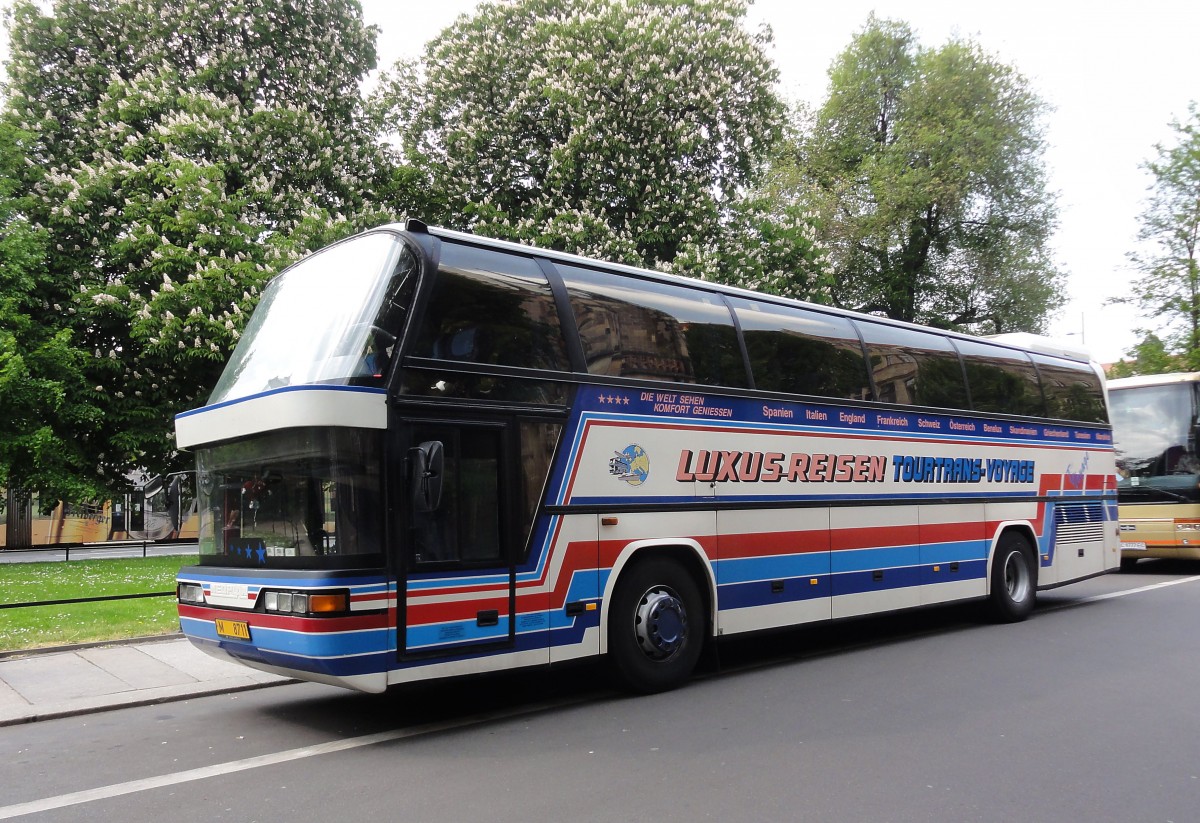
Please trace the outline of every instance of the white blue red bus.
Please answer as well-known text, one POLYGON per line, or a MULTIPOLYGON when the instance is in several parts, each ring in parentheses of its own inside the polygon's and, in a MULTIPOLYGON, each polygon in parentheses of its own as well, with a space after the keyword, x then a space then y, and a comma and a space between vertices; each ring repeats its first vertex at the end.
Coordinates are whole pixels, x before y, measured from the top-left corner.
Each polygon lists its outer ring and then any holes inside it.
POLYGON ((178 574, 182 631, 201 648, 260 669, 376 693, 398 683, 605 656, 624 683, 641 692, 671 688, 689 677, 705 644, 745 633, 955 601, 985 600, 1002 620, 1019 620, 1031 613, 1036 591, 1104 573, 1118 564, 1113 451, 1101 373, 1081 359, 409 223, 370 231, 312 254, 270 283, 207 406, 177 417, 178 445, 196 452, 201 561, 178 574))

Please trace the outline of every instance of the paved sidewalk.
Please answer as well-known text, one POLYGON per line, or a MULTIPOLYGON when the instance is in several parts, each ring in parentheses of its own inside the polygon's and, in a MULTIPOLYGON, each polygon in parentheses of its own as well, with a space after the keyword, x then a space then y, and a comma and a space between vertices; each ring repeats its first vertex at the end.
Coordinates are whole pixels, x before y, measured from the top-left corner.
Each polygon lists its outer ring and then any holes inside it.
POLYGON ((4 726, 139 705, 147 705, 212 694, 256 688, 290 682, 286 679, 207 656, 183 637, 126 644, 43 653, 0 659, 0 726, 4 726))

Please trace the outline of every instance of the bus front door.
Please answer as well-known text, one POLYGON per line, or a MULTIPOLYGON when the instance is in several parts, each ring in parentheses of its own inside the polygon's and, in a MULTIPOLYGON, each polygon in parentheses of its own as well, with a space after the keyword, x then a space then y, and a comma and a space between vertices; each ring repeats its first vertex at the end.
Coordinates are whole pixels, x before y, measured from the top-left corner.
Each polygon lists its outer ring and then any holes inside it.
POLYGON ((398 612, 399 653, 406 658, 467 654, 514 645, 515 573, 510 522, 512 483, 507 480, 509 426, 503 423, 473 422, 455 423, 439 422, 411 422, 405 462, 406 507, 400 563, 403 601, 398 612))

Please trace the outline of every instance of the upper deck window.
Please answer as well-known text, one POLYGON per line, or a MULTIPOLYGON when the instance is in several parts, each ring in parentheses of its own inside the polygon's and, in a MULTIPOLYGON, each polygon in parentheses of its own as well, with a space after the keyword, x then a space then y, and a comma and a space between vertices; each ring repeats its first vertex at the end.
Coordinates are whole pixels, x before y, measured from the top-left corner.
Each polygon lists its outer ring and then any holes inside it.
POLYGON ((1023 352, 978 341, 956 339, 955 344, 963 358, 974 411, 1044 417, 1045 413, 1040 383, 1037 371, 1029 357, 1023 352))
POLYGON ((959 357, 947 338, 941 335, 878 323, 858 322, 867 348, 879 401, 884 402, 961 409, 968 408, 966 386, 959 357))
POLYGON ((564 337, 550 285, 538 265, 532 258, 447 242, 442 245, 440 267, 417 339, 410 353, 414 356, 475 363, 567 371, 569 366, 564 337))
POLYGON ((1107 422, 1107 414, 1102 385, 1099 377, 1089 364, 1032 354, 1032 358, 1037 364, 1046 401, 1047 415, 1051 417, 1088 422, 1107 422))
POLYGON ((870 398, 870 385, 861 343, 850 322, 843 318, 795 308, 785 308, 774 304, 730 298, 741 327, 750 360, 756 388, 769 391, 860 400, 870 398))
POLYGON ((586 363, 591 374, 736 387, 744 387, 748 384, 745 366, 732 316, 720 296, 706 292, 654 281, 606 275, 586 268, 557 264, 567 286, 582 341, 586 363))
POLYGON ((393 344, 400 334, 418 269, 416 256, 395 234, 381 232, 358 236, 311 255, 280 274, 268 285, 208 403, 213 404, 284 387, 311 384, 381 384, 393 344))

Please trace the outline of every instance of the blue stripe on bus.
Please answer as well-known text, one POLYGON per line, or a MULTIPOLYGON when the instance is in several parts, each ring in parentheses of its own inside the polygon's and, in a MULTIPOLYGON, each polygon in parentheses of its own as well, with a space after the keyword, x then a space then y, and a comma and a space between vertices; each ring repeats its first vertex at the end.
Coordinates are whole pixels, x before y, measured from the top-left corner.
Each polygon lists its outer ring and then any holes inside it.
POLYGON ((508 639, 510 622, 508 616, 500 616, 496 625, 490 626, 479 626, 475 619, 407 627, 405 647, 410 651, 423 651, 433 649, 452 649, 458 646, 508 639))
POLYGON ((360 655, 386 650, 392 646, 394 632, 387 627, 332 633, 308 633, 251 625, 250 630, 252 640, 248 643, 244 641, 230 641, 217 635, 214 623, 210 620, 181 617, 180 622, 187 635, 224 644, 228 642, 258 649, 283 652, 314 658, 331 658, 346 655, 360 655))
POLYGON ((180 573, 177 579, 187 582, 205 583, 220 582, 247 585, 250 590, 274 589, 303 590, 308 589, 339 588, 350 588, 354 594, 387 593, 390 589, 389 581, 383 576, 375 575, 367 578, 338 576, 333 572, 327 576, 311 576, 307 574, 294 577, 271 577, 268 570, 262 575, 256 574, 252 583, 247 582, 249 578, 232 574, 223 574, 213 567, 188 567, 188 573, 180 573))
POLYGON ((920 549, 921 563, 926 564, 935 564, 955 562, 962 562, 968 560, 986 560, 990 549, 990 541, 985 539, 954 542, 923 544, 920 549))
POLYGON ((704 392, 703 415, 656 410, 657 398, 645 399, 645 391, 586 385, 578 390, 573 407, 573 422, 592 420, 667 424, 683 427, 762 429, 783 432, 820 432, 853 437, 878 436, 972 442, 1030 444, 1104 450, 1112 449, 1112 436, 1104 425, 1062 424, 1004 421, 984 421, 968 412, 958 414, 865 408, 829 402, 810 403, 730 397, 714 392, 704 392), (621 398, 621 411, 615 412, 605 408, 614 396, 621 398), (777 413, 782 410, 791 411, 795 424, 777 413), (768 407, 773 414, 766 418, 768 407))
POLYGON ((718 585, 736 584, 785 578, 825 575, 830 574, 830 560, 828 552, 821 552, 769 557, 745 558, 718 560, 713 563, 718 585))
POLYGON ((574 496, 566 506, 623 506, 689 504, 701 502, 712 508, 719 506, 734 508, 744 504, 747 509, 761 503, 786 504, 826 504, 850 501, 861 503, 884 502, 893 505, 901 496, 906 504, 915 505, 939 504, 948 500, 961 499, 966 502, 985 501, 1008 502, 1018 500, 1036 501, 1039 496, 1035 491, 1022 491, 986 492, 976 491, 918 494, 850 494, 840 491, 835 484, 816 481, 804 484, 810 487, 831 487, 830 494, 768 494, 724 495, 716 498, 691 495, 651 496, 647 495, 634 497, 616 492, 610 496, 574 496))
POLYGON ((380 395, 386 398, 386 390, 381 388, 358 386, 305 384, 277 388, 208 405, 176 414, 175 419, 177 420, 244 403, 269 396, 297 392, 343 392, 380 395))
POLYGON ((914 565, 920 562, 919 546, 913 545, 832 551, 830 569, 835 574, 849 572, 866 571, 914 565))
POLYGON ((831 597, 831 578, 826 574, 822 576, 807 576, 800 578, 782 578, 783 591, 772 591, 770 582, 763 581, 731 583, 718 585, 718 604, 720 610, 748 608, 781 603, 827 598, 831 597), (816 586, 810 581, 817 580, 816 586))
POLYGON ((881 568, 859 571, 840 572, 833 575, 833 595, 837 596, 851 594, 916 587, 920 584, 921 566, 904 566, 891 568, 881 568), (882 572, 882 579, 875 579, 876 572, 882 572))

